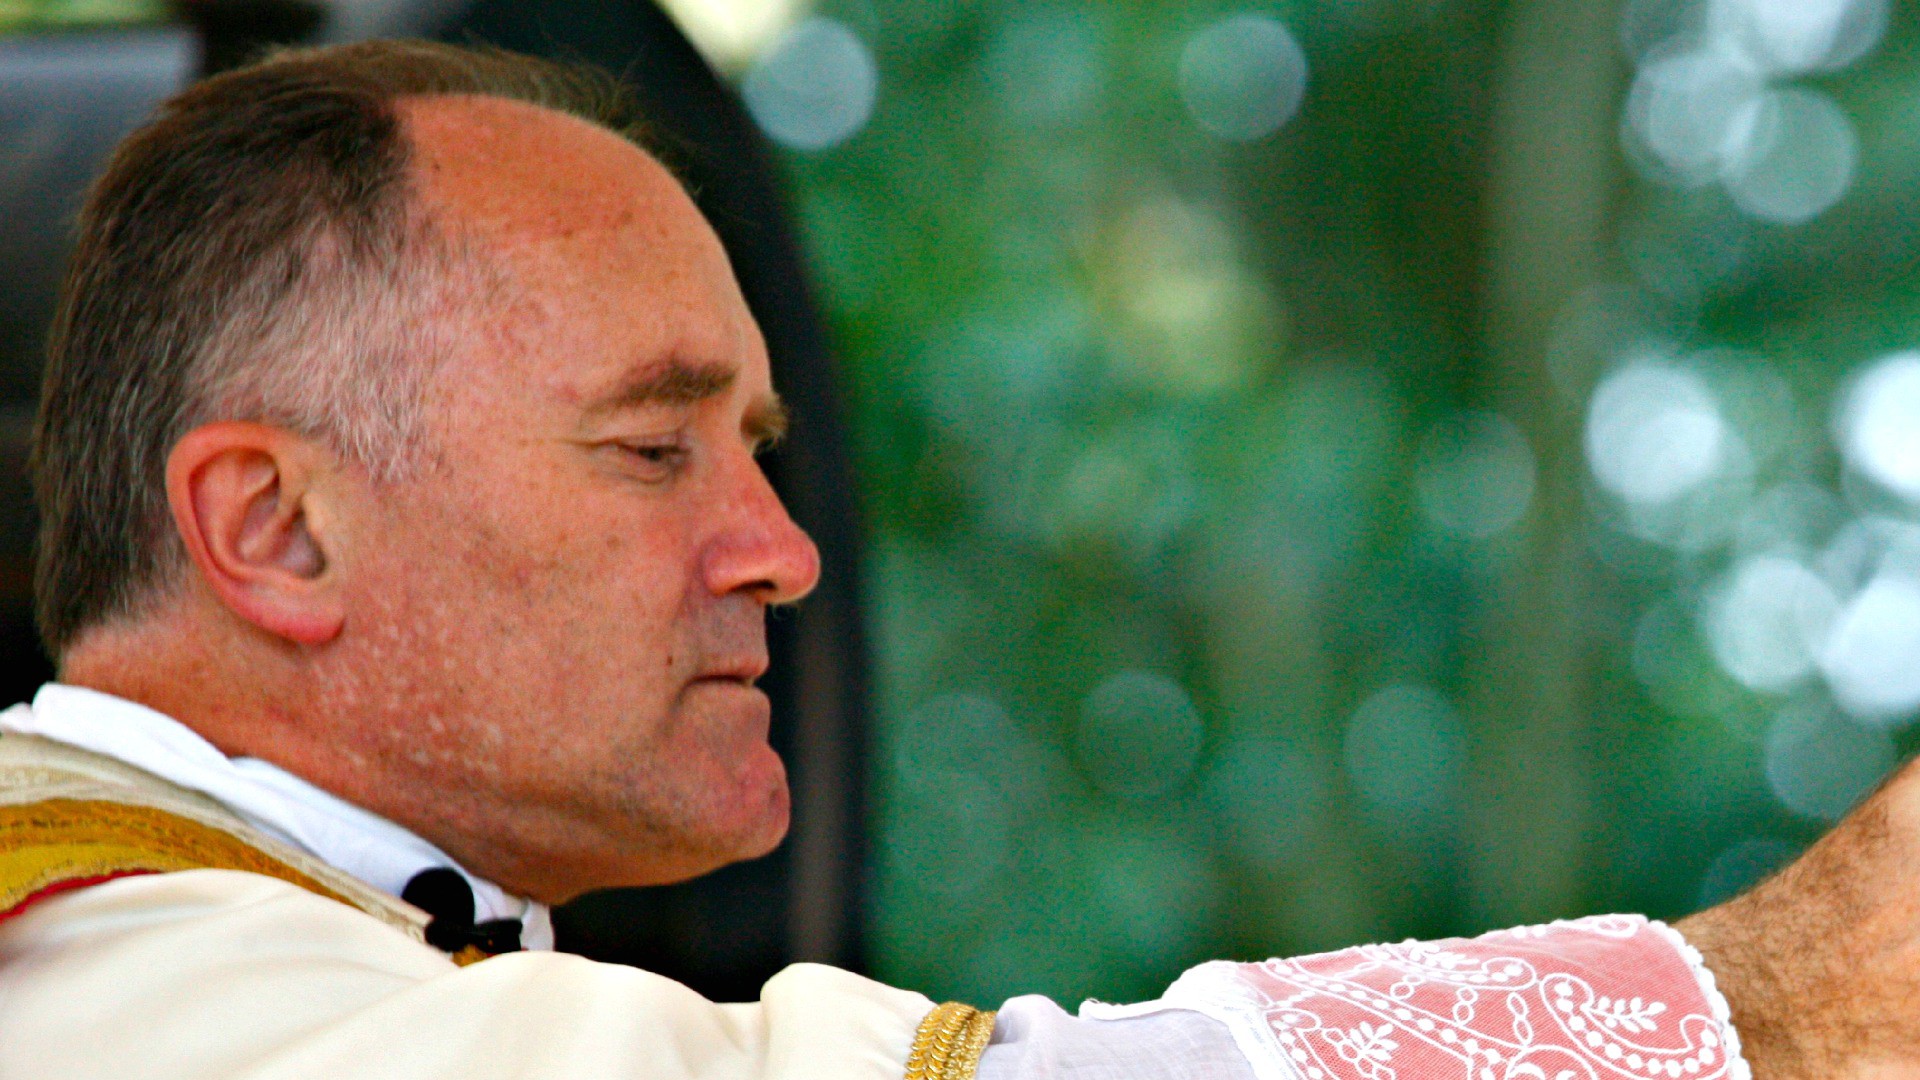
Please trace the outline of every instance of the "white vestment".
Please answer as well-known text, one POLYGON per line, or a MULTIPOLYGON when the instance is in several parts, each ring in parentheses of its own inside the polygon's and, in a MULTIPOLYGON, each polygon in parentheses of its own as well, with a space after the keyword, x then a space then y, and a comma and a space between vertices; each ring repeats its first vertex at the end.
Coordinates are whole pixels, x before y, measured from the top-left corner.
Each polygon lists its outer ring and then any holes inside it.
MULTIPOLYGON (((468 873, 427 841, 260 761, 231 760, 182 725, 142 706, 77 688, 49 685, 27 706, 0 713, 0 805, 23 798, 23 788, 146 802, 239 835, 347 903, 256 873, 205 869, 120 878, 40 900, 0 925, 0 1080, 107 1080, 502 1077, 900 1080, 927 1043, 930 999, 820 965, 795 964, 768 982, 755 1004, 716 1004, 659 975, 545 951, 510 953, 462 968, 421 940, 425 915, 393 896, 416 871, 441 865, 459 870, 474 887, 479 919, 526 918, 535 945, 551 943, 545 910, 468 873)), ((1075 1018, 1042 997, 1015 998, 1003 1006, 978 1066, 978 1080, 1318 1080, 1274 1018, 1304 1013, 1299 1000, 1271 1001, 1272 971, 1207 997, 1178 985, 1167 1000, 1123 1009, 1087 1005, 1075 1018)), ((1744 1076, 1735 1037, 1709 976, 1677 936, 1652 948, 1689 956, 1667 976, 1688 1000, 1717 1003, 1688 1016, 1692 1071, 1702 1062, 1699 1034, 1732 1052, 1716 1066, 1744 1076)), ((1319 1029, 1346 1053, 1331 1019, 1319 1029)), ((1444 1075, 1401 1068, 1400 1080, 1444 1075)), ((1318 987, 1326 964, 1299 977, 1318 987)), ((1380 971, 1380 959, 1369 953, 1361 969, 1380 971)))

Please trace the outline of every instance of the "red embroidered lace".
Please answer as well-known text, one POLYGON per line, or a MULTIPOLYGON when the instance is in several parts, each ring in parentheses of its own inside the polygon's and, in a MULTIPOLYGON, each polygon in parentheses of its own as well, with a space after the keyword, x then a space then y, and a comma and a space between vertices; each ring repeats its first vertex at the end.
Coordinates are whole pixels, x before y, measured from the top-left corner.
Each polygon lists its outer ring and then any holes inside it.
POLYGON ((1242 964, 1218 962, 1191 969, 1158 1001, 1132 1006, 1086 1005, 1082 1016, 1112 1019, 1170 1008, 1194 1009, 1227 1023, 1260 1080, 1657 1080, 1750 1080, 1725 1003, 1696 952, 1670 927, 1636 916, 1614 915, 1499 931, 1476 938, 1361 946, 1320 955, 1242 964))

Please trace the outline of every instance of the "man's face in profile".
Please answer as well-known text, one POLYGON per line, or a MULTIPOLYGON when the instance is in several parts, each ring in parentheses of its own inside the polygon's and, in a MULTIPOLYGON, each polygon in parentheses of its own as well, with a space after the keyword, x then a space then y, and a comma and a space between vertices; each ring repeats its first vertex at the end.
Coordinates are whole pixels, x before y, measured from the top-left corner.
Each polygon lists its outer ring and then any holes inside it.
POLYGON ((369 490, 354 537, 349 636, 362 654, 339 666, 342 694, 383 694, 377 712, 402 717, 401 730, 371 734, 365 751, 408 763, 431 791, 458 777, 457 797, 422 811, 470 828, 513 808, 498 844, 509 852, 547 851, 583 870, 567 883, 522 888, 551 897, 590 886, 675 881, 772 848, 787 828, 785 770, 768 745, 769 700, 752 682, 766 670, 764 607, 802 597, 818 579, 818 552, 786 514, 754 458, 782 421, 763 343, 715 237, 671 176, 628 142, 572 118, 492 98, 419 98, 404 108, 419 198, 444 230, 473 248, 499 281, 447 314, 452 351, 429 390, 427 464, 410 479, 369 490))

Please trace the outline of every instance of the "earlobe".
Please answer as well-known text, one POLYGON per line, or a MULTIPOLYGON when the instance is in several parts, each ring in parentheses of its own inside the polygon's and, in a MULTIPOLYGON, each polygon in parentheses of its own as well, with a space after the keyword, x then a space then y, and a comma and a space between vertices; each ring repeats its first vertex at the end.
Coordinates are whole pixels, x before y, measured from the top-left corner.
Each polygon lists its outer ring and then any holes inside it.
POLYGON ((337 574, 331 571, 323 494, 316 482, 331 460, 305 439, 271 425, 221 421, 193 430, 176 445, 168 458, 167 485, 172 516, 190 558, 204 581, 236 617, 266 632, 300 645, 321 645, 337 637, 345 620, 337 574))

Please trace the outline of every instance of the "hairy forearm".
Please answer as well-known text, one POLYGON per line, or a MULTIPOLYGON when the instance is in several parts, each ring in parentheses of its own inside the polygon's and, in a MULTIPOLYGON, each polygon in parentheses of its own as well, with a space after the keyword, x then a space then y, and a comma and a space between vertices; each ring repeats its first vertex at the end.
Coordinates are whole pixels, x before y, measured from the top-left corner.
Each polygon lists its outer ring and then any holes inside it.
POLYGON ((1738 907, 1729 903, 1678 922, 1674 926, 1700 953, 1726 1001, 1745 1056, 1757 1080, 1814 1080, 1832 1075, 1817 1064, 1823 1056, 1807 1046, 1805 1033, 1796 1030, 1792 1006, 1794 994, 1780 972, 1774 951, 1766 942, 1755 940, 1738 907))
POLYGON ((1743 896, 1679 922, 1675 927, 1700 951, 1727 1002, 1748 1059, 1758 1080, 1912 1077, 1920 1074, 1920 885, 1920 854, 1901 785, 1864 805, 1844 826, 1815 844, 1802 859, 1743 896))

